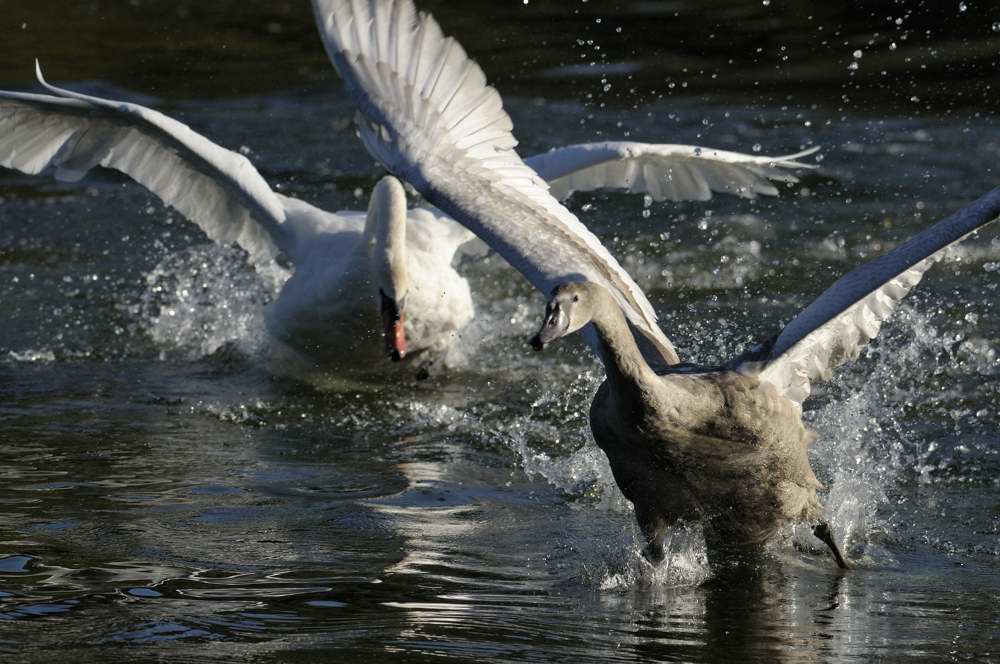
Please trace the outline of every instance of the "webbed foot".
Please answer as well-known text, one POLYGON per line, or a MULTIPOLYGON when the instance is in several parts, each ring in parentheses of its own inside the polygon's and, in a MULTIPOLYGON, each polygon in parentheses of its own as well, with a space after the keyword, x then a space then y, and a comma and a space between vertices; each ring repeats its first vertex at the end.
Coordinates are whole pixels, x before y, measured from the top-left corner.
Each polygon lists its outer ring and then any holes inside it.
POLYGON ((830 526, 825 522, 821 522, 813 528, 813 534, 827 545, 830 549, 838 565, 842 569, 850 569, 850 566, 842 554, 832 534, 830 526))

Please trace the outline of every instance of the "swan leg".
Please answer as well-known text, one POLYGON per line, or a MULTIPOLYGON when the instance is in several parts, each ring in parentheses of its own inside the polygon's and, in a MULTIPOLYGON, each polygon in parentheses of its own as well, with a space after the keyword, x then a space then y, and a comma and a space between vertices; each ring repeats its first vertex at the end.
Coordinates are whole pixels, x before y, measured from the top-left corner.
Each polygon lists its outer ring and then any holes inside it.
POLYGON ((830 549, 838 565, 842 569, 850 569, 850 566, 842 554, 833 536, 830 526, 825 522, 821 522, 813 528, 813 534, 827 545, 830 549))
POLYGON ((646 545, 642 552, 642 556, 652 565, 657 566, 666 558, 663 541, 667 525, 663 519, 637 507, 636 512, 638 524, 646 541, 646 545))

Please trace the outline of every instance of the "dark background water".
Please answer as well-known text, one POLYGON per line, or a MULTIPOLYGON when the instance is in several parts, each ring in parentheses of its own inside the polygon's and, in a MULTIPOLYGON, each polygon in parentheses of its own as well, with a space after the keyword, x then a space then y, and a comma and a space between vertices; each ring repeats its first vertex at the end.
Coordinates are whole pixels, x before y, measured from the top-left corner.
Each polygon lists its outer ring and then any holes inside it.
MULTIPOLYGON (((989 230, 933 269, 874 347, 811 400, 806 418, 822 435, 813 452, 833 527, 846 534, 858 569, 841 576, 826 558, 780 543, 762 565, 709 581, 697 532, 674 533, 668 568, 652 574, 639 563, 637 532, 586 427, 586 405, 600 379, 600 368, 571 344, 537 357, 523 343, 538 318, 542 300, 494 257, 470 267, 482 320, 468 342, 469 362, 425 383, 391 376, 322 389, 269 375, 261 320, 274 286, 245 267, 239 252, 206 243, 198 231, 122 178, 100 173, 75 186, 2 171, 0 178, 0 656, 5 661, 97 660, 240 661, 868 661, 994 661, 1000 651, 1000 383, 1000 238, 989 230)), ((716 363, 778 326, 844 271, 998 184, 997 76, 1000 14, 986 2, 532 2, 422 2, 479 62, 504 94, 526 154, 575 141, 626 137, 778 154, 822 144, 821 168, 773 199, 650 206, 623 195, 576 196, 571 205, 646 288, 684 358, 716 363)), ((0 87, 32 88, 32 58, 39 57, 50 80, 82 90, 149 103, 233 150, 243 146, 271 185, 329 209, 358 208, 379 173, 352 134, 352 110, 322 52, 306 2, 5 2, 0 13, 0 87)))
MULTIPOLYGON (((736 99, 776 105, 810 102, 860 111, 874 104, 912 115, 945 113, 955 108, 996 106, 997 55, 1000 50, 1000 13, 991 2, 872 0, 860 3, 789 0, 760 1, 704 0, 591 1, 521 0, 451 2, 440 0, 421 4, 480 61, 503 93, 584 100, 589 92, 607 103, 626 107, 666 97, 698 96, 702 99, 736 99), (593 81, 606 76, 612 87, 607 94, 593 81)), ((56 80, 108 80, 163 97, 229 97, 304 86, 329 85, 335 78, 321 48, 308 3, 283 0, 216 0, 208 3, 189 0, 88 0, 70 3, 40 0, 33 2, 6 2, 0 22, 8 46, 0 70, 0 80, 18 82, 29 78, 31 58, 39 57, 56 80)))

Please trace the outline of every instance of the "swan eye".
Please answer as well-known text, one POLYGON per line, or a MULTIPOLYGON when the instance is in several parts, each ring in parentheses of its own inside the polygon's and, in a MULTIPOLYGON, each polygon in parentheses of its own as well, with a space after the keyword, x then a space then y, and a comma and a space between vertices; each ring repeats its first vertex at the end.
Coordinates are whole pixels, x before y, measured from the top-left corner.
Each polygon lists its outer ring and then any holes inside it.
POLYGON ((579 296, 574 294, 572 302, 578 302, 579 300, 579 296))

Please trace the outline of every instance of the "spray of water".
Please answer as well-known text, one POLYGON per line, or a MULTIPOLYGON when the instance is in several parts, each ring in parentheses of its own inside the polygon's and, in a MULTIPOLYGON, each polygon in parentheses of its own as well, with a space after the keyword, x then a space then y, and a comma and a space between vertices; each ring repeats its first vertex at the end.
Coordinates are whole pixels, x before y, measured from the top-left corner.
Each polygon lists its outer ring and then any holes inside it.
POLYGON ((195 360, 215 353, 225 346, 231 346, 248 355, 260 354, 268 345, 263 308, 273 299, 288 276, 287 272, 274 263, 252 268, 248 267, 243 252, 235 248, 209 243, 166 255, 155 268, 146 275, 146 289, 138 308, 146 332, 161 351, 161 357, 195 360))

